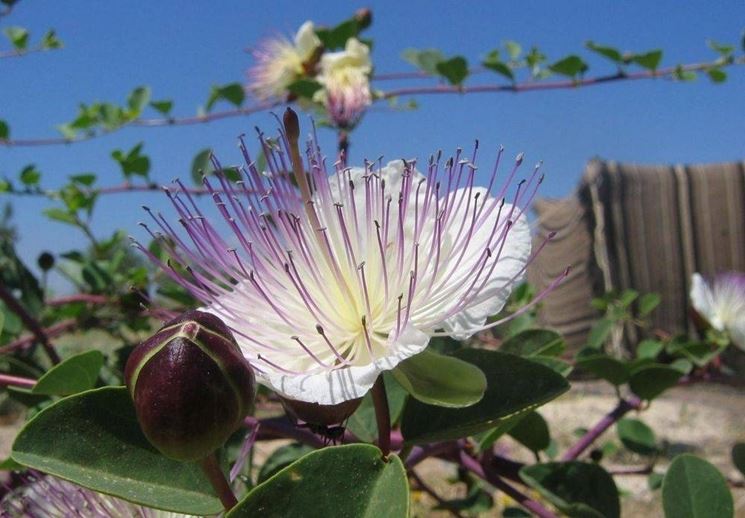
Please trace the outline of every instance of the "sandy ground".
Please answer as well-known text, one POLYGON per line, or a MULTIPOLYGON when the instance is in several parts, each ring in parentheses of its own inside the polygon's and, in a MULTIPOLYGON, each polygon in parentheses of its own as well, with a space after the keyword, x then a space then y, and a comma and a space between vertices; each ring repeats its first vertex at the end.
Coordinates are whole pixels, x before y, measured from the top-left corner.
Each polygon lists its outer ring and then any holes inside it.
MULTIPOLYGON (((745 391, 724 386, 700 384, 674 389, 637 415, 654 429, 664 452, 657 462, 657 469, 663 472, 673 454, 687 451, 702 456, 717 466, 724 475, 735 481, 742 481, 742 477, 730 461, 730 450, 734 442, 745 441, 745 391)), ((552 436, 559 444, 561 452, 576 439, 574 432, 577 428, 591 426, 615 405, 615 394, 605 383, 583 382, 574 384, 571 391, 557 400, 541 408, 540 412, 550 424, 552 436)), ((662 516, 659 490, 648 490, 646 476, 616 476, 616 481, 622 491, 623 518, 650 517, 662 516)), ((425 461, 417 470, 422 478, 447 498, 465 497, 465 490, 461 484, 450 485, 445 480, 455 474, 453 465, 434 459, 425 461)), ((8 416, 0 419, 0 460, 7 456, 14 437, 21 423, 20 419, 8 416)), ((435 502, 424 493, 414 491, 412 511, 414 517, 451 516, 446 512, 430 510, 435 502)), ((621 451, 603 460, 605 466, 643 466, 643 458, 621 451)), ((508 438, 499 442, 508 455, 528 462, 533 455, 508 438)), ((745 488, 733 488, 737 518, 745 518, 745 488)), ((500 517, 503 506, 512 504, 506 496, 494 493, 496 507, 479 517, 500 517)), ((261 445, 257 460, 263 458, 283 442, 276 441, 261 445)), ((598 446, 610 441, 618 443, 614 428, 599 439, 598 446)))

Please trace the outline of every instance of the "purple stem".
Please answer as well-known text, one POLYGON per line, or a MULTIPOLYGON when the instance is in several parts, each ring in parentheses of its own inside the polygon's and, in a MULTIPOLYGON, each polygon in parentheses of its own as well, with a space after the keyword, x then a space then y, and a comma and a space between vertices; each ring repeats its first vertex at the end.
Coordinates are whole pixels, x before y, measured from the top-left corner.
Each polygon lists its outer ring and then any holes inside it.
POLYGON ((13 386, 27 388, 32 388, 36 384, 36 380, 29 378, 20 377, 6 374, 0 374, 0 386, 13 386))
POLYGON ((568 461, 575 460, 589 447, 609 428, 619 420, 627 413, 632 410, 640 408, 641 402, 635 395, 628 399, 621 399, 615 408, 607 414, 580 438, 573 446, 568 449, 562 457, 562 461, 568 461))
POLYGON ((497 474, 485 469, 483 465, 475 459, 469 456, 466 452, 461 450, 460 455, 460 464, 476 475, 489 483, 509 496, 521 505, 541 518, 558 518, 555 514, 547 509, 538 502, 532 499, 504 481, 497 474))

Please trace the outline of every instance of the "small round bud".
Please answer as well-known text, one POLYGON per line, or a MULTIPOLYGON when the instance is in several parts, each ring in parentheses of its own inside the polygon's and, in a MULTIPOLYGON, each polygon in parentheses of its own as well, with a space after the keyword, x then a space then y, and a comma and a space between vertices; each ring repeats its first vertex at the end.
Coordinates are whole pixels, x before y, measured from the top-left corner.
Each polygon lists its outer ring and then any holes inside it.
POLYGON ((49 252, 44 251, 40 254, 37 259, 37 263, 40 269, 45 272, 50 270, 54 267, 55 259, 53 255, 49 252))
POLYGON ((243 356, 228 327, 215 315, 198 311, 189 311, 165 324, 157 333, 137 346, 129 357, 125 370, 125 381, 133 399, 138 420, 146 437, 164 456, 183 461, 202 460, 222 445, 239 426, 252 407, 255 394, 255 377, 249 364, 243 356))
POLYGON ((305 402, 282 397, 281 400, 288 414, 298 419, 310 424, 322 426, 328 426, 337 425, 345 421, 359 406, 362 400, 361 398, 349 400, 335 405, 323 405, 316 403, 305 402))
POLYGON ((372 22, 372 11, 368 8, 359 8, 355 13, 354 18, 357 22, 359 28, 362 29, 368 28, 372 22))

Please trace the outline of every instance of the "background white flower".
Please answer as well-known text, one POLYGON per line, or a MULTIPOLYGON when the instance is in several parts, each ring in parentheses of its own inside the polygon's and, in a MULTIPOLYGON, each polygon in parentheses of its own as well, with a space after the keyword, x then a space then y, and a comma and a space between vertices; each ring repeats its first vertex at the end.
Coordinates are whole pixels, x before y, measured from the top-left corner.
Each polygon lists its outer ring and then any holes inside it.
POLYGON ((314 94, 314 100, 324 105, 331 120, 338 126, 345 127, 355 124, 366 108, 372 101, 369 79, 372 69, 369 53, 369 47, 355 38, 349 38, 343 51, 324 54, 321 59, 319 74, 316 79, 323 87, 314 94))
POLYGON ((313 22, 307 21, 299 29, 294 39, 294 43, 281 36, 270 38, 263 41, 256 49, 252 50, 252 54, 256 62, 253 67, 249 69, 249 89, 259 100, 266 100, 274 98, 284 98, 287 94, 287 87, 303 75, 304 71, 304 66, 313 56, 317 48, 321 46, 321 42, 316 35, 313 22))
POLYGON ((733 343, 745 351, 745 274, 736 272, 730 272, 717 275, 708 280, 697 273, 693 274, 690 296, 693 307, 714 329, 726 332, 733 343))

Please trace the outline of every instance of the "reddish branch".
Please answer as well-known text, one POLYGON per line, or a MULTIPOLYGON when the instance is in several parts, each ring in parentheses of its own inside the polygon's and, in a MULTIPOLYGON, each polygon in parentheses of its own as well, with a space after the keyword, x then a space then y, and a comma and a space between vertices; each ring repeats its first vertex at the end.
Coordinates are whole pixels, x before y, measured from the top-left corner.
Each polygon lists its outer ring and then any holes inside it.
POLYGON ((5 374, 0 374, 0 386, 12 386, 26 388, 31 388, 36 384, 36 380, 29 378, 22 377, 5 374))
POLYGON ((562 458, 563 461, 568 461, 575 460, 589 447, 596 441, 598 437, 630 411, 641 407, 641 401, 634 396, 628 399, 621 399, 615 408, 605 416, 589 430, 571 447, 565 453, 562 458))
POLYGON ((40 324, 15 298, 6 288, 3 284, 0 284, 0 298, 10 310, 19 317, 27 329, 33 333, 36 338, 42 345, 52 363, 56 364, 60 362, 60 358, 50 341, 49 337, 40 324))
MULTIPOLYGON (((76 319, 68 319, 59 322, 56 324, 42 329, 45 335, 50 339, 63 334, 73 329, 77 324, 76 319)), ((30 346, 33 342, 37 340, 37 336, 33 334, 18 338, 0 348, 0 354, 5 354, 30 346)))
MULTIPOLYGON (((607 75, 570 80, 552 81, 528 81, 520 83, 476 85, 472 86, 456 85, 443 85, 412 87, 393 89, 383 93, 376 102, 403 95, 434 94, 505 93, 518 93, 543 90, 570 89, 621 81, 672 77, 679 72, 694 72, 745 64, 745 57, 740 57, 729 62, 717 63, 708 62, 662 68, 655 71, 647 70, 629 73, 621 72, 607 75)), ((149 127, 178 126, 208 123, 219 120, 250 115, 276 107, 284 103, 275 102, 257 104, 241 108, 188 117, 144 118, 136 119, 117 128, 113 132, 128 126, 149 127)), ((79 142, 106 135, 112 131, 103 131, 73 138, 60 137, 0 140, 0 146, 8 147, 62 145, 79 142)), ((415 79, 429 77, 418 72, 411 73, 389 74, 377 76, 376 80, 393 79, 415 79)))
POLYGON ((73 303, 81 302, 93 304, 106 304, 109 300, 107 296, 81 293, 47 300, 45 304, 52 307, 65 305, 73 303))

